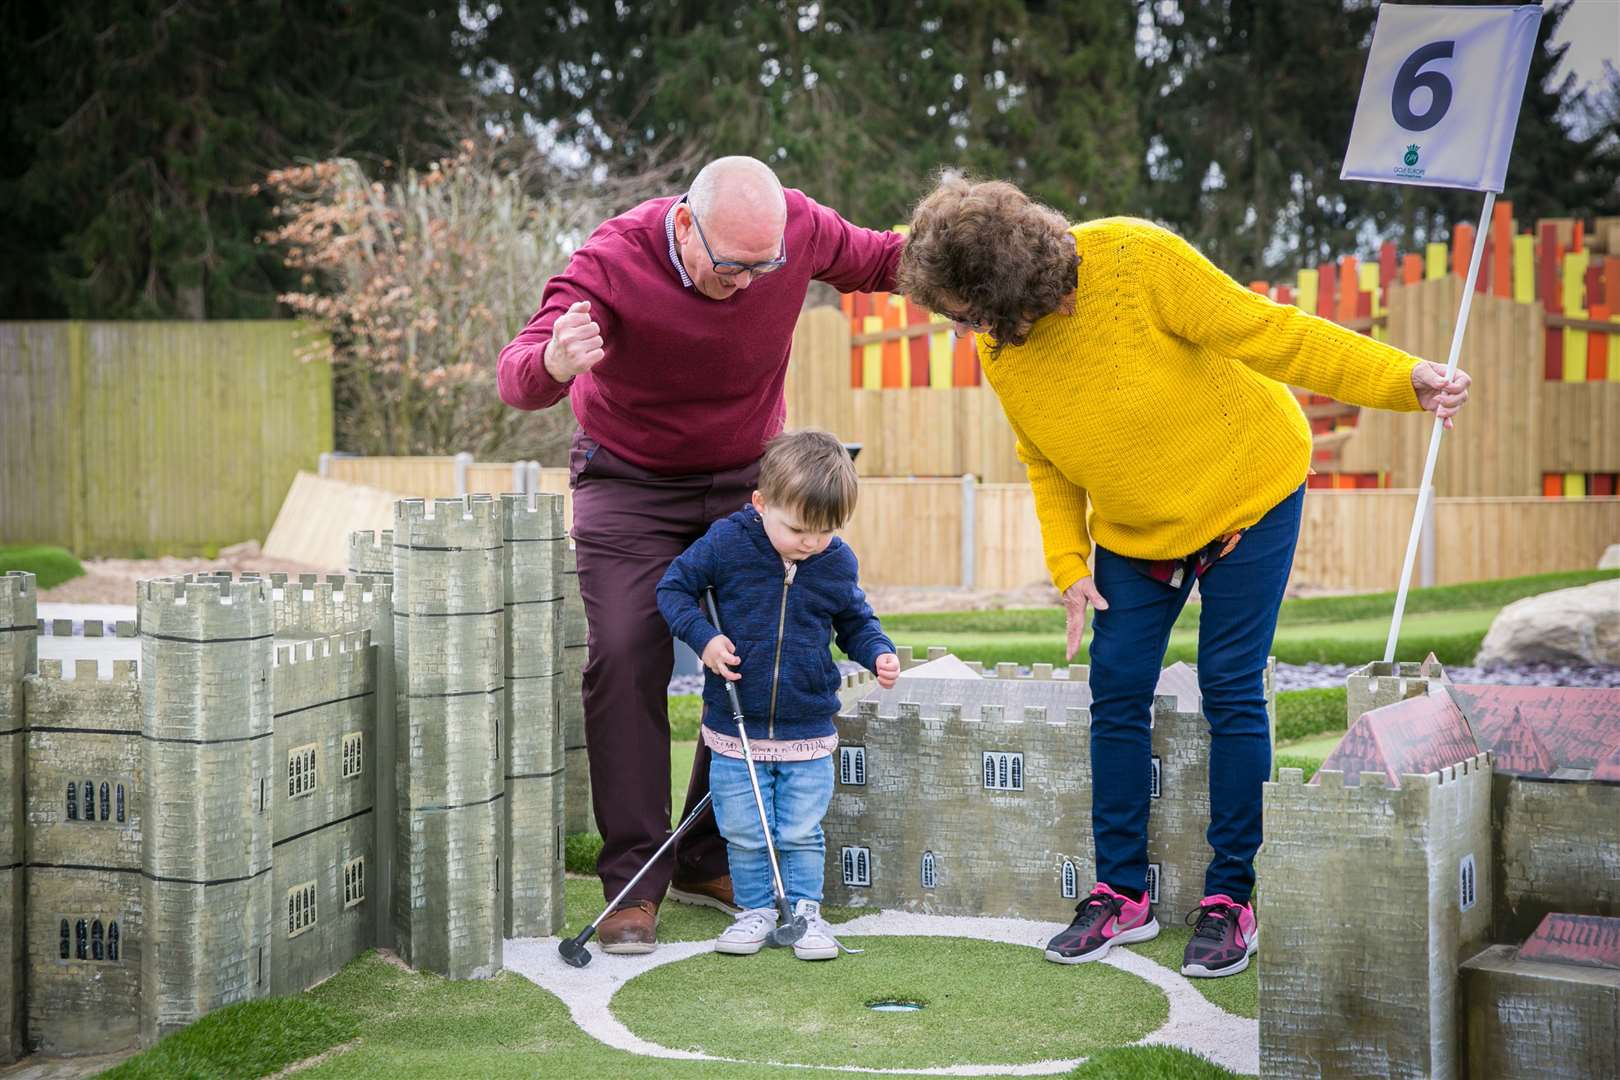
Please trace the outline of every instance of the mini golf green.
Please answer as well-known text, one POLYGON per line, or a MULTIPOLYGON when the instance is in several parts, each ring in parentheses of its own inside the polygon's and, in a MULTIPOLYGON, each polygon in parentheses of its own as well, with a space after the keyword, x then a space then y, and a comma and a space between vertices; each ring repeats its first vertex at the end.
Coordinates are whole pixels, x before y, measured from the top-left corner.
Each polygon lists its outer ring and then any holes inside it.
POLYGON ((629 981, 613 998, 613 1012, 635 1035, 663 1046, 748 1061, 891 1068, 926 1068, 965 1064, 1011 1064, 1080 1057, 1098 1049, 1132 1043, 1162 1026, 1169 1013, 1163 991, 1138 977, 1104 964, 1070 967, 1045 963, 1032 948, 961 938, 861 936, 847 941, 867 952, 828 962, 799 961, 790 950, 770 949, 748 958, 705 954, 661 966, 629 981), (920 1011, 878 1012, 868 1006, 881 1001, 919 1002, 920 1011))

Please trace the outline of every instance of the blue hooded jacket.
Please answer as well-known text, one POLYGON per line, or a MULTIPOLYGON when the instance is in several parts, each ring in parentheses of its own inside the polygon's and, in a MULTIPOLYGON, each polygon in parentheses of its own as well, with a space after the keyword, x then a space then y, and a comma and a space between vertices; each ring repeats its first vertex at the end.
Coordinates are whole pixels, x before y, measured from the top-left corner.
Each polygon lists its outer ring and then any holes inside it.
MULTIPOLYGON (((841 677, 829 651, 830 638, 852 659, 871 670, 880 655, 895 651, 859 586, 857 557, 837 536, 822 552, 784 568, 783 559, 771 544, 759 514, 749 506, 714 523, 705 535, 674 561, 656 588, 657 603, 673 634, 699 654, 719 632, 709 621, 703 596, 707 586, 715 588, 719 617, 741 661, 737 688, 751 739, 797 740, 833 735, 841 677)), ((725 735, 737 735, 725 680, 708 671, 704 691, 704 724, 725 735)))

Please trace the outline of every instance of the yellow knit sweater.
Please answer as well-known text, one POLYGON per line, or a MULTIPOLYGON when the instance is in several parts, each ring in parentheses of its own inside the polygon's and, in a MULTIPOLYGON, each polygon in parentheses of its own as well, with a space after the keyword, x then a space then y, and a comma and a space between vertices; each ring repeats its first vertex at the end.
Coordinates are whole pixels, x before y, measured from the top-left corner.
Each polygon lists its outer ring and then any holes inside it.
POLYGON ((1080 256, 1075 311, 1041 318, 1024 345, 995 350, 981 334, 981 364, 1013 427, 1034 493, 1049 573, 1060 592, 1087 575, 1092 540, 1122 556, 1157 560, 1185 556, 1224 534, 1250 526, 1306 480, 1313 436, 1289 384, 1357 405, 1412 412, 1420 408, 1410 380, 1416 357, 1243 288, 1175 234, 1142 220, 1111 217, 1072 227, 1080 256))

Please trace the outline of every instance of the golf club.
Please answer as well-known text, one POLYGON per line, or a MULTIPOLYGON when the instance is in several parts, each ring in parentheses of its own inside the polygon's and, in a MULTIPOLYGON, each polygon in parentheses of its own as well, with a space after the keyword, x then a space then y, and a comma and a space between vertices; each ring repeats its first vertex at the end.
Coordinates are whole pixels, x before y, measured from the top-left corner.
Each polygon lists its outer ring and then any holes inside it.
POLYGON ((674 830, 666 840, 599 915, 575 937, 562 940, 558 946, 558 951, 566 963, 577 968, 582 968, 590 963, 592 956, 585 946, 605 917, 616 909, 618 905, 649 869, 688 829, 711 804, 711 795, 706 793, 689 814, 674 830))
MULTIPOLYGON (((778 946, 789 946, 800 940, 807 931, 807 923, 804 917, 796 915, 790 910, 771 834, 771 827, 765 811, 752 756, 750 741, 746 731, 743 711, 733 681, 726 679, 726 686, 743 749, 743 755, 761 822, 772 872, 774 892, 781 922, 771 933, 771 941, 778 946)), ((714 591, 711 587, 705 593, 710 621, 719 632, 723 633, 719 618, 714 591)))

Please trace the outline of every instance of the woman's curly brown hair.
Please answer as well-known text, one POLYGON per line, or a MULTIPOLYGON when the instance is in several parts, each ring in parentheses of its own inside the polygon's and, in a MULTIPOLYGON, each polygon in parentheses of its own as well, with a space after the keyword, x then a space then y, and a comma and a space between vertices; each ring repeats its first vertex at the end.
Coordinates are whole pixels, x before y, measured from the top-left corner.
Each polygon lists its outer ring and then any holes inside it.
POLYGON ((898 271, 897 289, 918 304, 943 314, 967 315, 989 326, 997 349, 1004 345, 1023 345, 1035 321, 1050 313, 1072 310, 1079 258, 1068 222, 1057 212, 1029 198, 1014 184, 1003 181, 974 181, 947 172, 915 209, 898 271))

